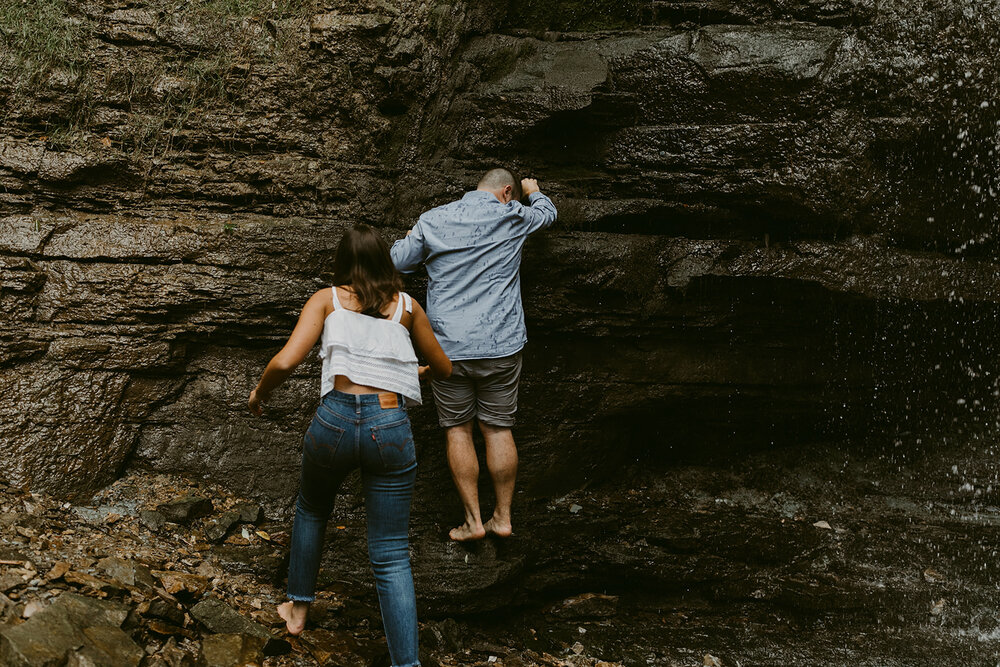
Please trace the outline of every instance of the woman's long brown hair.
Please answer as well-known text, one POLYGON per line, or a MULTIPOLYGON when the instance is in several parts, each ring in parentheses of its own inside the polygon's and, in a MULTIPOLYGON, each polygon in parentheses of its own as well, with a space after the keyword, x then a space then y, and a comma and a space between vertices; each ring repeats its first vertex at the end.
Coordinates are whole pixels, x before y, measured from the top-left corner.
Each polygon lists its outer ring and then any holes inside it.
POLYGON ((351 286, 360 305, 362 314, 380 318, 385 318, 381 311, 403 287, 401 276, 393 264, 387 244, 371 226, 358 224, 344 234, 337 249, 333 277, 333 286, 351 286))

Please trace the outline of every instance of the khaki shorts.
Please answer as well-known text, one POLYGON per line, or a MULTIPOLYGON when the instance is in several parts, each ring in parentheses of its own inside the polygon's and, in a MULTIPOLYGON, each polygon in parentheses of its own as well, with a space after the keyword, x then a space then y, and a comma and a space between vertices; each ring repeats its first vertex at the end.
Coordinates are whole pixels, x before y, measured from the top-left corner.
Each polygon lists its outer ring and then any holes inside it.
POLYGON ((491 359, 462 360, 453 362, 452 375, 446 380, 432 380, 432 389, 441 426, 446 428, 463 424, 477 418, 484 423, 500 427, 512 427, 515 422, 519 378, 522 364, 521 351, 513 355, 491 359))

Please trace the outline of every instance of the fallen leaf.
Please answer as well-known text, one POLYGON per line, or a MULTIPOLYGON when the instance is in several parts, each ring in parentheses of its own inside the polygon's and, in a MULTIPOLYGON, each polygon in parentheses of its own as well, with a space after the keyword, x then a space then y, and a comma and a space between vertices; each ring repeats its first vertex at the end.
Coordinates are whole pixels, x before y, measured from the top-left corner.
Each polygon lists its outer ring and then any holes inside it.
POLYGON ((110 137, 105 137, 101 139, 101 141, 102 145, 106 147, 111 147, 112 143, 110 137))
POLYGON ((815 527, 828 530, 832 529, 831 525, 825 520, 821 520, 811 524, 815 527))

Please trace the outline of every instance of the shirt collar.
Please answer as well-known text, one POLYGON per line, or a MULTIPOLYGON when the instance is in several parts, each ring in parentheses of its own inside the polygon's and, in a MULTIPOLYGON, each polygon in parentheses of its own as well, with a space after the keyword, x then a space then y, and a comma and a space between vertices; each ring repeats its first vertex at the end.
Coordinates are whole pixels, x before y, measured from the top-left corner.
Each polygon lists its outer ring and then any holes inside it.
POLYGON ((463 200, 472 200, 491 201, 497 203, 501 203, 493 193, 480 190, 474 190, 468 192, 463 196, 463 200))

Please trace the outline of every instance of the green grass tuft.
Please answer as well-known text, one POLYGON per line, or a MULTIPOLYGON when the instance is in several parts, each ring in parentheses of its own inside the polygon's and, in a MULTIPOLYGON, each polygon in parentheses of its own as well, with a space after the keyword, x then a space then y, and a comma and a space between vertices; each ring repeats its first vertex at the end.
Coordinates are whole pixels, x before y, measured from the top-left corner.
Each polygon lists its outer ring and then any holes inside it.
POLYGON ((0 66, 16 77, 15 88, 22 88, 36 85, 56 69, 65 69, 73 79, 80 75, 86 63, 81 48, 86 37, 86 22, 70 14, 67 4, 64 0, 0 0, 0 30, 6 53, 0 66))

